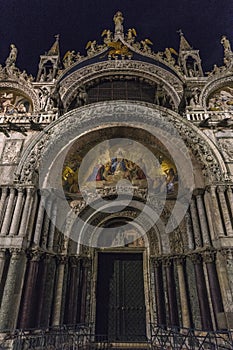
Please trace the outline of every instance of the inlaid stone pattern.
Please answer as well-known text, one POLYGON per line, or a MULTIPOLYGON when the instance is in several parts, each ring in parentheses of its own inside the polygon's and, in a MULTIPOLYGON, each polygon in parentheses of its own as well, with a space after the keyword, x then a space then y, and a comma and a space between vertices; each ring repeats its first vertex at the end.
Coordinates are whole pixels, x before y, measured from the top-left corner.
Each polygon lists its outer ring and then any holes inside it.
POLYGON ((9 140, 6 140, 4 146, 0 160, 0 164, 4 165, 8 165, 17 164, 19 160, 23 145, 23 140, 19 139, 13 139, 9 140))

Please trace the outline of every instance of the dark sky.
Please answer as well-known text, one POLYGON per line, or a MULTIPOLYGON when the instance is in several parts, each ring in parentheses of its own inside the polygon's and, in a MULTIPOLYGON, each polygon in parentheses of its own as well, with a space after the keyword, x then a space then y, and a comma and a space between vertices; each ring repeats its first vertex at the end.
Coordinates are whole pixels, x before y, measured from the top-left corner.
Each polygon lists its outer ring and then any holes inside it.
POLYGON ((220 43, 221 37, 224 33, 231 41, 233 47, 233 0, 109 0, 0 0, 0 63, 3 64, 9 52, 9 44, 14 43, 19 51, 17 65, 22 69, 26 69, 29 73, 36 74, 40 54, 48 50, 54 41, 54 35, 59 33, 62 56, 68 50, 74 50, 83 53, 86 43, 90 40, 96 40, 101 42, 101 34, 103 29, 113 29, 113 23, 112 18, 117 10, 122 11, 124 16, 124 29, 131 28, 136 28, 139 41, 147 37, 154 43, 153 47, 154 51, 164 50, 167 46, 178 49, 179 37, 176 31, 181 28, 189 42, 195 49, 199 49, 205 71, 211 69, 214 63, 222 64, 223 47, 220 43))

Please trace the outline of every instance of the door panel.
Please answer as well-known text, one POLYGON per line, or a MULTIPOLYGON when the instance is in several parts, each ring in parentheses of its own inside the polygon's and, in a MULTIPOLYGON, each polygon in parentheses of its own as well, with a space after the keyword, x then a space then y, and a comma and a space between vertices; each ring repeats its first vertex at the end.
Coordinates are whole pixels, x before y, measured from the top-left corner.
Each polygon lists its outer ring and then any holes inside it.
POLYGON ((146 336, 145 305, 143 271, 143 262, 141 253, 136 254, 124 253, 100 253, 98 259, 97 297, 96 324, 96 333, 108 336, 109 340, 120 341, 126 341, 145 340, 146 336))

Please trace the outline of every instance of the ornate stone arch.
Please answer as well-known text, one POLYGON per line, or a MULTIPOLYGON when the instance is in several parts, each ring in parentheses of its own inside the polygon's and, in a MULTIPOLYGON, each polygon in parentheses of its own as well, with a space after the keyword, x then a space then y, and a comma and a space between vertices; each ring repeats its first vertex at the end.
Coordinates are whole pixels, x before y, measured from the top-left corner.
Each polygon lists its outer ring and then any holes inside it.
POLYGON ((214 77, 214 79, 211 79, 205 86, 201 93, 200 97, 201 105, 203 105, 206 110, 207 108, 208 97, 216 90, 230 83, 231 84, 233 84, 233 76, 226 76, 222 77, 217 76, 219 77, 214 77))
POLYGON ((102 78, 105 76, 124 75, 130 75, 151 81, 157 83, 162 83, 166 92, 170 95, 174 103, 175 109, 177 109, 183 92, 183 83, 180 79, 170 72, 160 67, 147 63, 133 60, 131 61, 112 61, 96 63, 77 70, 69 75, 60 82, 61 90, 61 96, 65 107, 68 106, 76 94, 79 87, 85 85, 94 80, 102 78))
POLYGON ((176 113, 157 106, 135 102, 117 101, 106 102, 93 104, 71 111, 52 123, 41 133, 37 136, 27 148, 24 153, 16 171, 16 181, 24 183, 30 183, 35 182, 41 163, 41 155, 45 161, 53 159, 61 149, 65 148, 73 139, 79 135, 104 126, 125 125, 140 127, 149 129, 152 127, 160 124, 162 120, 168 122, 175 126, 186 145, 202 163, 202 170, 206 180, 206 185, 210 181, 214 182, 226 179, 227 170, 220 154, 216 146, 196 127, 176 113))
POLYGON ((18 82, 12 81, 1 81, 0 86, 0 88, 5 89, 3 88, 10 89, 11 89, 23 94, 24 95, 31 101, 32 105, 33 112, 37 113, 40 109, 40 105, 38 97, 31 84, 26 84, 28 83, 23 84, 18 82))

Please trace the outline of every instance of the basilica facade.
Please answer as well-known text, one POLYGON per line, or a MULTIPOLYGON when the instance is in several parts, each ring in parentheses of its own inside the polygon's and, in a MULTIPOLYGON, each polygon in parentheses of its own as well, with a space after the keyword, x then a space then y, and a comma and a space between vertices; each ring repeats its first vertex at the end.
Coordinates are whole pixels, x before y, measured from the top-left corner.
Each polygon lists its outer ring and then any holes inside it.
MULTIPOLYGON (((229 331, 233 326, 233 54, 229 40, 223 35, 220 44, 223 48, 223 65, 207 73, 203 72, 199 51, 192 48, 181 31, 179 49, 167 48, 162 52, 153 52, 151 39, 137 40, 137 31, 133 28, 126 30, 122 13, 117 11, 113 19, 113 29, 104 30, 99 40, 88 41, 85 56, 70 50, 61 59, 58 36, 49 51, 41 56, 36 79, 17 68, 17 48, 12 43, 9 55, 0 71, 0 329, 3 349, 16 349, 17 336, 9 336, 21 330, 26 340, 28 333, 43 330, 50 334, 56 329, 72 329, 72 334, 85 332, 112 343, 148 343, 159 329, 196 330, 203 332, 229 331)), ((17 349, 60 349, 58 345, 43 347, 39 343, 34 348, 25 340, 17 349)))

